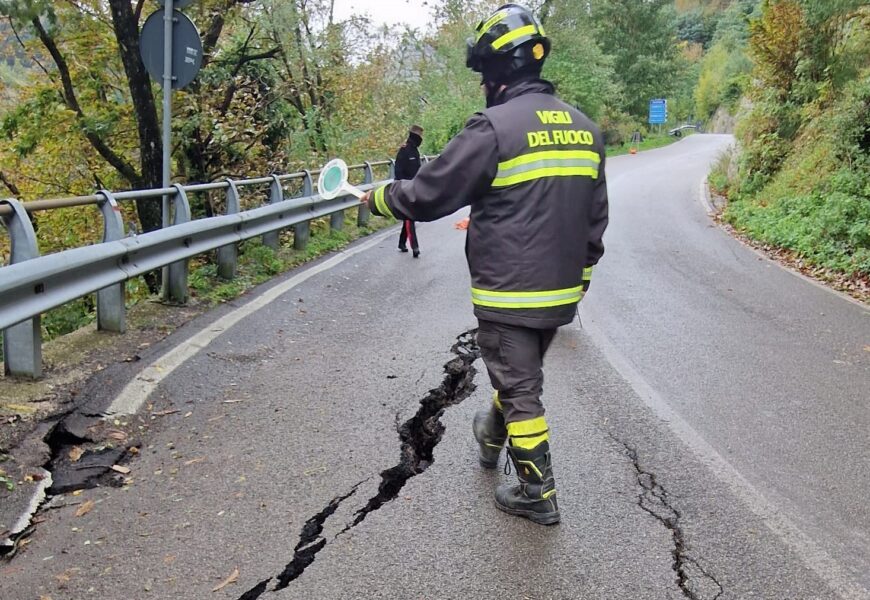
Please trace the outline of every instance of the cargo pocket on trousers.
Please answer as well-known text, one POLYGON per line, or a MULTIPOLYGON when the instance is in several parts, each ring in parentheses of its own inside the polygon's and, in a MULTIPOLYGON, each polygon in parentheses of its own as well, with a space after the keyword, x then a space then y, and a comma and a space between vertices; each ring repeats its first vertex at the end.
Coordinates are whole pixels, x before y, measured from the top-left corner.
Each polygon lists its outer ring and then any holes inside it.
POLYGON ((478 330, 477 335, 477 343, 480 348, 482 357, 486 366, 493 387, 497 390, 501 390, 505 389, 505 384, 506 366, 501 346, 501 342, 499 333, 495 331, 486 331, 478 330))

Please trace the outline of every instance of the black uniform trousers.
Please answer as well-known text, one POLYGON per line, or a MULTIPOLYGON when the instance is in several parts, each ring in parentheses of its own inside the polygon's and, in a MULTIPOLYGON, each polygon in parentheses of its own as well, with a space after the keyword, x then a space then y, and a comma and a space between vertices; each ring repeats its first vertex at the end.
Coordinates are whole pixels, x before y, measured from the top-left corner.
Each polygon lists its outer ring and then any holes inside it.
POLYGON ((399 249, 406 249, 406 242, 409 240, 412 250, 418 250, 419 248, 414 220, 404 220, 399 240, 399 249))
POLYGON ((543 359, 556 333, 556 329, 536 329, 484 320, 479 320, 477 341, 493 387, 498 391, 505 419, 507 423, 542 417, 545 411, 541 399, 543 384, 543 359))

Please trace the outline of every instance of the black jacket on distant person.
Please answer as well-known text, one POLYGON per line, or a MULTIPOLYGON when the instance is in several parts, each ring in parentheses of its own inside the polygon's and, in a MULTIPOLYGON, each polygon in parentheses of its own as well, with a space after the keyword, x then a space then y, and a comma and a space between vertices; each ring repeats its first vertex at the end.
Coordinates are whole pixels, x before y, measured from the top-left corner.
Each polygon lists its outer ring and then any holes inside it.
POLYGON ((400 180, 413 179, 420 167, 420 158, 419 147, 422 142, 422 138, 418 135, 414 133, 410 133, 408 139, 399 149, 395 161, 395 179, 400 180))
MULTIPOLYGON (((421 163, 419 149, 422 139, 418 134, 411 132, 407 140, 399 149, 395 161, 395 180, 402 180, 413 179, 420 167, 421 163)), ((398 245, 400 250, 405 251, 409 241, 415 256, 419 255, 419 245, 414 222, 406 219, 403 224, 398 245)))

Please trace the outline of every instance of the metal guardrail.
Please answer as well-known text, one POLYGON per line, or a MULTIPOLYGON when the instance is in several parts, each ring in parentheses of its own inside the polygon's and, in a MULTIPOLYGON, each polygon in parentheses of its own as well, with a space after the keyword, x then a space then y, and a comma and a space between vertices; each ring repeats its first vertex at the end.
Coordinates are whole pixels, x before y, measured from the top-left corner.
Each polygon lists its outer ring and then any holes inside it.
POLYGON ((668 131, 668 135, 676 137, 682 137, 683 133, 682 132, 689 129, 694 130, 698 132, 702 132, 703 125, 700 121, 695 123, 687 123, 673 128, 668 131))
MULTIPOLYGON (((217 249, 218 275, 231 280, 235 275, 238 257, 237 243, 261 235, 265 245, 277 249, 279 230, 294 226, 294 248, 304 249, 310 234, 310 220, 329 216, 332 230, 343 227, 344 210, 359 205, 358 225, 366 225, 370 212, 354 197, 345 195, 328 201, 313 192, 313 178, 319 170, 245 180, 228 180, 208 184, 176 185, 172 187, 114 193, 104 190, 90 196, 21 203, 14 199, 0 200, 0 218, 10 234, 12 248, 10 265, 0 268, 0 328, 3 332, 4 369, 7 375, 41 377, 42 369, 40 314, 90 293, 97 293, 97 329, 124 333, 126 327, 125 280, 168 265, 167 288, 163 294, 168 301, 183 303, 188 299, 188 258, 217 249), (81 205, 98 205, 104 219, 104 234, 102 243, 39 256, 35 233, 28 212, 81 205), (169 195, 174 214, 169 227, 138 235, 125 233, 118 202, 124 200, 158 198, 169 195), (226 190, 226 214, 192 221, 187 193, 226 190), (269 204, 240 212, 240 187, 269 184, 269 204), (301 196, 285 200, 283 184, 292 179, 302 179, 301 196)), ((364 181, 358 188, 366 191, 394 177, 394 160, 351 165, 348 170, 363 169, 364 181), (389 165, 388 179, 374 182, 373 166, 389 165)))

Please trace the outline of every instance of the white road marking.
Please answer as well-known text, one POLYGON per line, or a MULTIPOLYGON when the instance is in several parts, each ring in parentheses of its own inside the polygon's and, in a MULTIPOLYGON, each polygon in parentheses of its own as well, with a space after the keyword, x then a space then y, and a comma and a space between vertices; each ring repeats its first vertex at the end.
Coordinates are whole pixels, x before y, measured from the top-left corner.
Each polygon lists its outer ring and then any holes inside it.
POLYGON ((589 335, 608 361, 632 387, 637 394, 644 402, 711 471, 715 477, 725 484, 750 510, 761 518, 769 529, 776 535, 823 581, 843 600, 866 600, 870 594, 863 586, 853 580, 840 564, 798 527, 759 491, 688 423, 681 418, 630 363, 591 318, 583 318, 582 330, 589 335))
MULTIPOLYGON (((852 578, 843 567, 790 519, 771 501, 758 490, 687 422, 676 413, 662 396, 658 394, 592 319, 587 317, 582 320, 582 330, 589 335, 608 361, 632 387, 642 400, 711 471, 715 477, 727 486, 750 510, 761 518, 769 529, 776 535, 842 600, 864 600, 870 597, 870 592, 852 578)), ((729 236, 750 250, 789 273, 862 307, 867 310, 867 306, 845 294, 836 291, 782 265, 733 236, 729 236)), ((699 201, 709 215, 715 212, 707 197, 708 182, 705 176, 699 191, 699 201)))
POLYGON ((105 412, 110 417, 137 413, 148 397, 162 380, 241 320, 269 304, 287 292, 315 275, 334 267, 351 257, 376 245, 386 238, 394 235, 393 227, 388 230, 357 246, 341 252, 317 265, 310 268, 265 292, 244 305, 222 317, 203 330, 159 357, 144 369, 122 390, 105 412))

